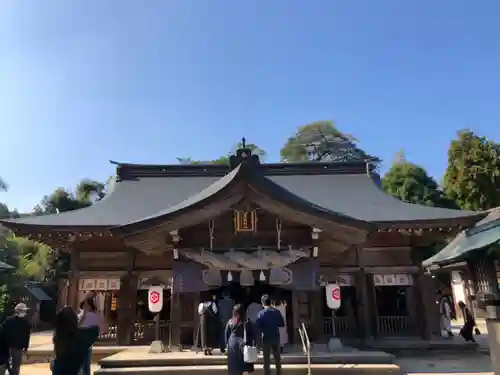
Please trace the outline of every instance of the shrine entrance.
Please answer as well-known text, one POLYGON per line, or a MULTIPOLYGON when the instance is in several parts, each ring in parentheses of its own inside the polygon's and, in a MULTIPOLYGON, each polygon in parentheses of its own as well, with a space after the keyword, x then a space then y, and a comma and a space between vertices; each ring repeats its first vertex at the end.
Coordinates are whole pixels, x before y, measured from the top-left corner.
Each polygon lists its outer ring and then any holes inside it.
POLYGON ((272 304, 283 314, 286 324, 286 343, 292 342, 294 335, 293 329, 294 325, 293 309, 292 290, 264 282, 257 281, 252 285, 248 286, 235 282, 231 282, 226 285, 207 291, 208 297, 215 296, 218 301, 225 296, 227 296, 234 301, 235 304, 242 304, 246 311, 253 302, 261 306, 261 299, 263 295, 267 294, 271 300, 272 304))
POLYGON ((261 303, 261 298, 265 293, 270 297, 272 301, 284 301, 291 306, 292 291, 290 290, 263 282, 256 281, 252 286, 243 286, 239 283, 235 282, 227 283, 229 284, 212 289, 208 293, 213 296, 215 295, 218 300, 225 295, 230 297, 236 304, 241 304, 246 307, 252 303, 261 303))

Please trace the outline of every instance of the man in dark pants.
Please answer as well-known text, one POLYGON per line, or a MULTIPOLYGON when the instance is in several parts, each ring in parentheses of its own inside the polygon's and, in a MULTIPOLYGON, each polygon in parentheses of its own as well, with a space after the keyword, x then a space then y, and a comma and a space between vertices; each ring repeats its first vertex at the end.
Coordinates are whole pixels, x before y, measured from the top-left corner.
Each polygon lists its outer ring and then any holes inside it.
POLYGON ((281 363, 280 340, 279 328, 284 327, 285 323, 282 314, 276 309, 271 306, 271 301, 268 295, 263 295, 261 300, 264 308, 259 313, 257 317, 256 324, 262 336, 262 345, 264 361, 264 375, 270 375, 270 357, 272 353, 275 362, 276 372, 277 375, 281 375, 281 363))
POLYGON ((225 293, 222 298, 218 302, 220 326, 220 331, 221 351, 224 355, 226 349, 225 346, 225 327, 232 315, 234 305, 234 301, 225 293))
POLYGON ((7 318, 2 324, 1 332, 7 341, 8 348, 9 348, 11 364, 11 375, 19 375, 24 353, 26 353, 29 346, 31 328, 31 324, 26 316, 28 309, 24 303, 20 303, 16 305, 14 310, 15 314, 7 318))

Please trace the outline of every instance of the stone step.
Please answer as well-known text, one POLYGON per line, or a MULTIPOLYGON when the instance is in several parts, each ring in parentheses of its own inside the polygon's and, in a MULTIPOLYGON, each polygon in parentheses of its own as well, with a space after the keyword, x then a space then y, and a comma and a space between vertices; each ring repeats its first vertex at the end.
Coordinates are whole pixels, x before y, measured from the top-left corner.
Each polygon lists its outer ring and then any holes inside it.
MULTIPOLYGON (((167 366, 145 367, 107 368, 99 368, 94 371, 94 375, 133 375, 137 374, 146 375, 197 375, 203 372, 212 375, 227 375, 227 367, 222 365, 216 365, 212 366, 167 366)), ((313 364, 311 367, 311 374, 360 375, 403 375, 404 373, 399 366, 392 364, 379 365, 371 364, 313 364)), ((308 365, 300 364, 302 365, 283 365, 282 372, 285 375, 308 375, 308 365)), ((263 375, 264 373, 262 365, 255 365, 254 375, 263 375)), ((275 373, 275 367, 271 366, 272 373, 275 373)))
MULTIPOLYGON (((22 363, 28 364, 49 363, 54 356, 53 345, 45 345, 29 349, 26 355, 26 359, 22 363)), ((92 363, 98 363, 105 358, 118 353, 127 349, 124 347, 108 346, 106 347, 94 347, 92 353, 92 363)))
MULTIPOLYGON (((228 358, 224 355, 205 356, 191 352, 169 353, 152 354, 145 351, 138 351, 131 349, 106 358, 99 362, 100 368, 123 368, 156 367, 171 367, 208 366, 225 366, 228 358)), ((353 364, 362 365, 380 365, 393 364, 395 357, 390 354, 378 351, 349 351, 345 350, 340 352, 313 353, 311 357, 311 363, 317 365, 349 365, 353 364)), ((282 355, 281 361, 283 365, 307 365, 307 357, 303 354, 298 354, 286 353, 282 355)), ((263 364, 263 358, 260 354, 256 364, 263 364)))

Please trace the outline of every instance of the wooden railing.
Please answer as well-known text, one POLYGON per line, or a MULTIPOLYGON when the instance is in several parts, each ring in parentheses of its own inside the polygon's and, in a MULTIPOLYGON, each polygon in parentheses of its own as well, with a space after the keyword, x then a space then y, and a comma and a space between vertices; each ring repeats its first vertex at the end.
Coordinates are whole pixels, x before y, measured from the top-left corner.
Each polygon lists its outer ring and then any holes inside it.
MULTIPOLYGON (((133 330, 133 340, 134 344, 144 343, 148 343, 155 340, 156 336, 156 322, 152 321, 143 322, 133 322, 134 329, 133 330)), ((169 339, 170 321, 160 321, 160 338, 164 343, 168 344, 169 339)))
POLYGON ((379 335, 384 336, 395 336, 410 335, 414 333, 414 327, 411 318, 408 316, 379 316, 377 319, 377 330, 379 335))
POLYGON ((324 333, 328 336, 349 337, 357 335, 357 323, 355 317, 333 317, 329 318, 324 318, 324 333))

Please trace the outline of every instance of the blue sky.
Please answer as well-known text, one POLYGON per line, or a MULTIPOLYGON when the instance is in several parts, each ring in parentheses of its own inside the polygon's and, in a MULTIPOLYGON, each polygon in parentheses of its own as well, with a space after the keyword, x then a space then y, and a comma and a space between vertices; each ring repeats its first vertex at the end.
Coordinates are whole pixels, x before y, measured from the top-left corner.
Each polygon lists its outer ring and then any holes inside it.
POLYGON ((178 155, 209 160, 227 152, 243 136, 268 151, 268 161, 278 161, 280 147, 299 125, 322 119, 335 119, 339 128, 360 138, 360 147, 382 158, 389 166, 396 152, 403 148, 408 159, 424 166, 440 181, 445 167, 447 147, 458 129, 467 127, 496 140, 500 140, 500 2, 496 0, 383 0, 150 0, 146 1, 110 0, 1 0, 0 5, 0 175, 10 184, 10 191, 0 196, 11 208, 27 211, 56 187, 72 187, 83 177, 105 180, 115 170, 108 160, 143 163, 173 163, 178 155))

